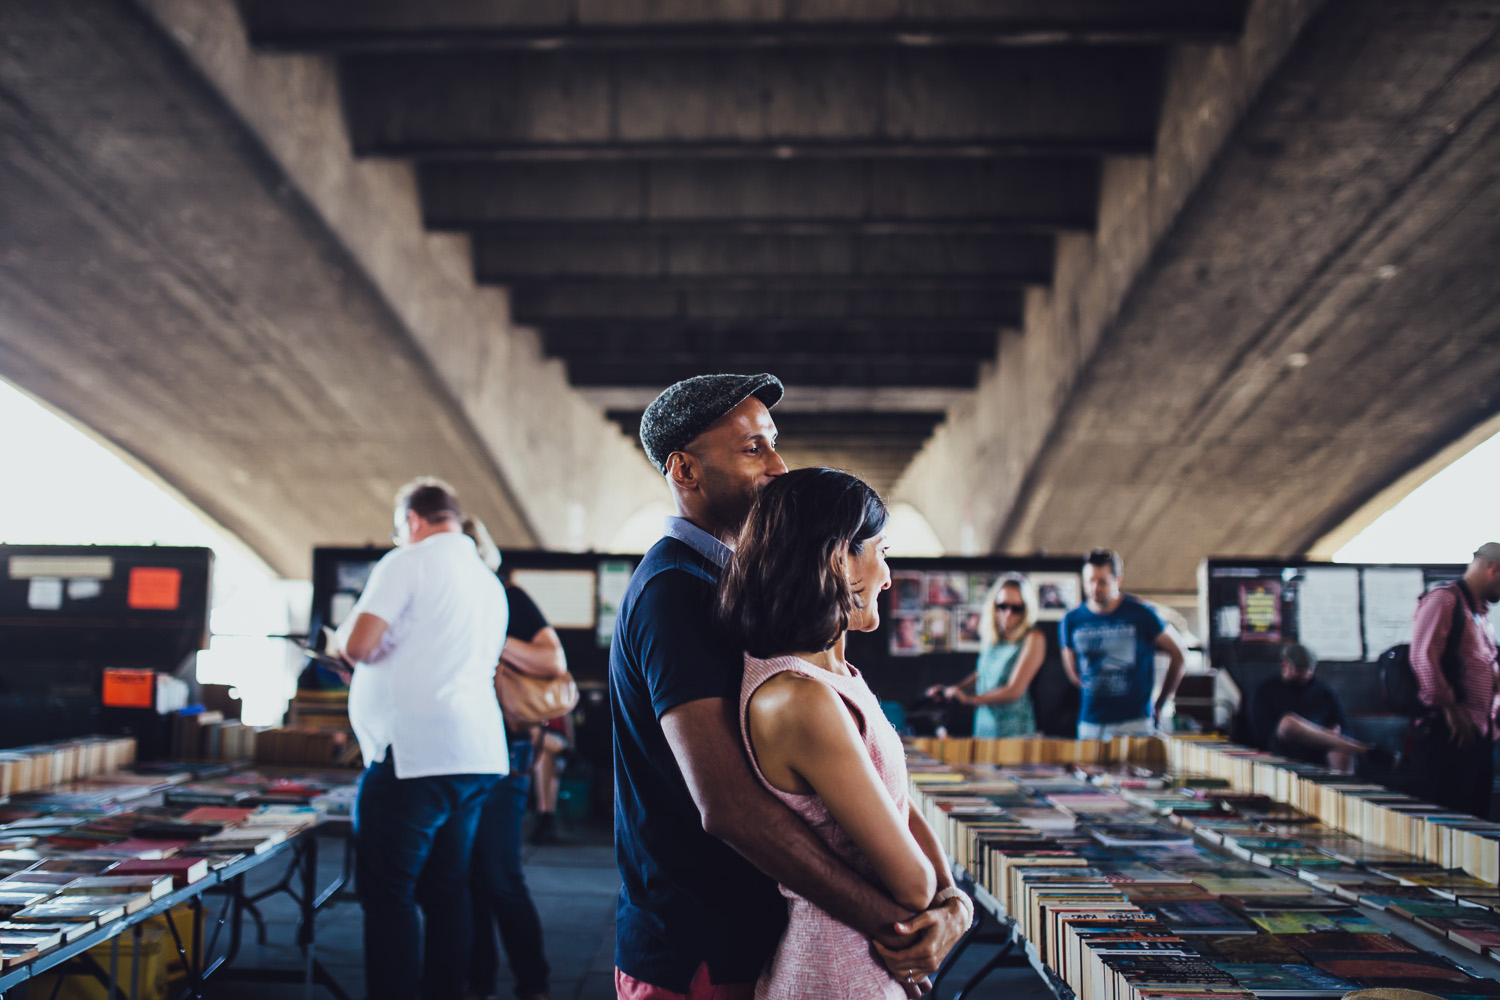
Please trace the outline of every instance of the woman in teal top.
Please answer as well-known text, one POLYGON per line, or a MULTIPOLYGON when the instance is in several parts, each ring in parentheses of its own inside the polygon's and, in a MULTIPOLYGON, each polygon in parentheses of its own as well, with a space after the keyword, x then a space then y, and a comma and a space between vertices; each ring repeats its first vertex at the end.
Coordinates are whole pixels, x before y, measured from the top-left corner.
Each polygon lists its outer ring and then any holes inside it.
POLYGON ((1035 625, 1036 601, 1030 582, 1016 573, 1001 577, 988 593, 979 631, 983 645, 975 672, 954 686, 930 688, 929 694, 975 707, 973 735, 978 738, 1018 737, 1036 734, 1036 722, 1028 690, 1046 655, 1046 641, 1035 625), (972 684, 974 693, 967 690, 972 684))

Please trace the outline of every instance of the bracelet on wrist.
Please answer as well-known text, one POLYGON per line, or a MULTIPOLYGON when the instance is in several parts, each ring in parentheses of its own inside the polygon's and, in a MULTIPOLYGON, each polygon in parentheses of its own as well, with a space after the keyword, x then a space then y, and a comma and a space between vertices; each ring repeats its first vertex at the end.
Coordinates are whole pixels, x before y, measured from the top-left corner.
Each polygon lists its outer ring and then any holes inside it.
POLYGON ((973 904, 969 896, 961 889, 955 885, 950 885, 939 890, 934 896, 928 908, 933 909, 944 906, 949 899, 959 898, 968 909, 972 910, 973 904))

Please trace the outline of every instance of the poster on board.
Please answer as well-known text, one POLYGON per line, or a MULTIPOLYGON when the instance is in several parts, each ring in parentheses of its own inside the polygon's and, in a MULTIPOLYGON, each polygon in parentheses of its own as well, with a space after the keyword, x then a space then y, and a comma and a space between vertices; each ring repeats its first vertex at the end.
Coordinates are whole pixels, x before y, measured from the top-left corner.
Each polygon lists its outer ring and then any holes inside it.
POLYGON ((925 576, 921 571, 898 570, 892 572, 891 607, 894 612, 918 612, 924 607, 925 576))
POLYGON ((952 647, 955 652, 979 652, 982 647, 980 628, 981 616, 988 610, 981 605, 958 606, 954 610, 954 634, 952 647))
POLYGON ((1059 621, 1071 609, 1083 603, 1081 577, 1076 573, 1034 572, 1027 575, 1036 595, 1038 607, 1036 617, 1040 621, 1059 621))
POLYGON ((945 608, 969 603, 969 580, 967 572, 928 572, 926 576, 926 589, 925 602, 927 606, 945 608))
POLYGON ((1359 570, 1352 567, 1309 567, 1304 572, 1298 590, 1297 613, 1298 641, 1312 651, 1320 660, 1353 662, 1364 659, 1364 652, 1361 640, 1359 570))
POLYGON ((890 631, 889 652, 891 656, 917 656, 924 653, 922 631, 922 617, 920 612, 903 612, 899 611, 892 614, 890 631))
POLYGON ((929 607, 922 613, 922 640, 925 652, 936 653, 946 653, 952 649, 953 624, 954 613, 952 609, 944 607, 929 607))
POLYGON ((1368 567, 1362 570, 1363 602, 1363 631, 1365 647, 1369 658, 1373 659, 1392 646, 1411 641, 1413 616, 1418 601, 1424 593, 1424 577, 1420 567, 1368 567))
POLYGON ((1255 642, 1279 642, 1283 639, 1281 608, 1281 585, 1279 581, 1259 580, 1240 584, 1239 593, 1241 640, 1255 642))

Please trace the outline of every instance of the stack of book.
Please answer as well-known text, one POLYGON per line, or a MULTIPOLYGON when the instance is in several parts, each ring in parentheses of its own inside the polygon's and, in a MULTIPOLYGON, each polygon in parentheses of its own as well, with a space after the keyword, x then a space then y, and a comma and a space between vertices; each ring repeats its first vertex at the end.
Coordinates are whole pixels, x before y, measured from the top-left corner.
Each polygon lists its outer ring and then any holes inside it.
POLYGON ((1267 795, 1305 811, 1335 829, 1357 836, 1369 846, 1403 852, 1448 867, 1462 869, 1492 884, 1500 880, 1500 825, 1442 809, 1436 805, 1328 770, 1241 747, 1217 737, 1177 735, 1165 741, 1168 760, 1173 770, 1208 775, 1228 781, 1236 790, 1267 795))
POLYGON ((1413 987, 1442 997, 1500 996, 1495 982, 1389 932, 1370 891, 1391 887, 1386 913, 1404 905, 1426 922, 1409 924, 1412 936, 1438 934, 1478 955, 1494 956, 1500 890, 1469 875, 1389 858, 1390 848, 1369 865, 1341 861, 1334 854, 1358 854, 1356 840, 1263 792, 1233 793, 1222 776, 1144 777, 1133 771, 1115 777, 1159 782, 1149 797, 1172 791, 1197 805, 1162 816, 1133 795, 1117 808, 1094 801, 1107 770, 1091 761, 1079 767, 948 765, 913 751, 910 763, 912 797, 955 861, 973 876, 986 904, 1013 919, 1016 931, 1080 997, 1166 997, 1337 996, 1362 987, 1413 987))
POLYGON ((0 800, 12 795, 54 786, 127 767, 135 759, 136 741, 129 737, 90 736, 72 740, 12 748, 0 752, 0 800))
POLYGON ((63 786, 17 794, 0 807, 0 969, 22 964, 103 924, 135 914, 175 889, 209 878, 214 871, 247 856, 265 852, 323 821, 329 811, 325 796, 346 809, 349 794, 328 795, 344 785, 321 778, 273 779, 251 772, 231 773, 219 766, 142 764, 140 772, 104 773, 63 786))

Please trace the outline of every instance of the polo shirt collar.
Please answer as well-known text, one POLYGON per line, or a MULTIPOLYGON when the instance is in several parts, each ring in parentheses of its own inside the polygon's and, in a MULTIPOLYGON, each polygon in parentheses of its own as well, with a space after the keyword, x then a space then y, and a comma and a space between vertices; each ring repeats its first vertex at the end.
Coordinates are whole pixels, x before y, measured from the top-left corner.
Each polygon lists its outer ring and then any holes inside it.
POLYGON ((722 569, 727 563, 734 550, 719 539, 683 518, 675 516, 667 516, 663 535, 679 540, 722 569))

